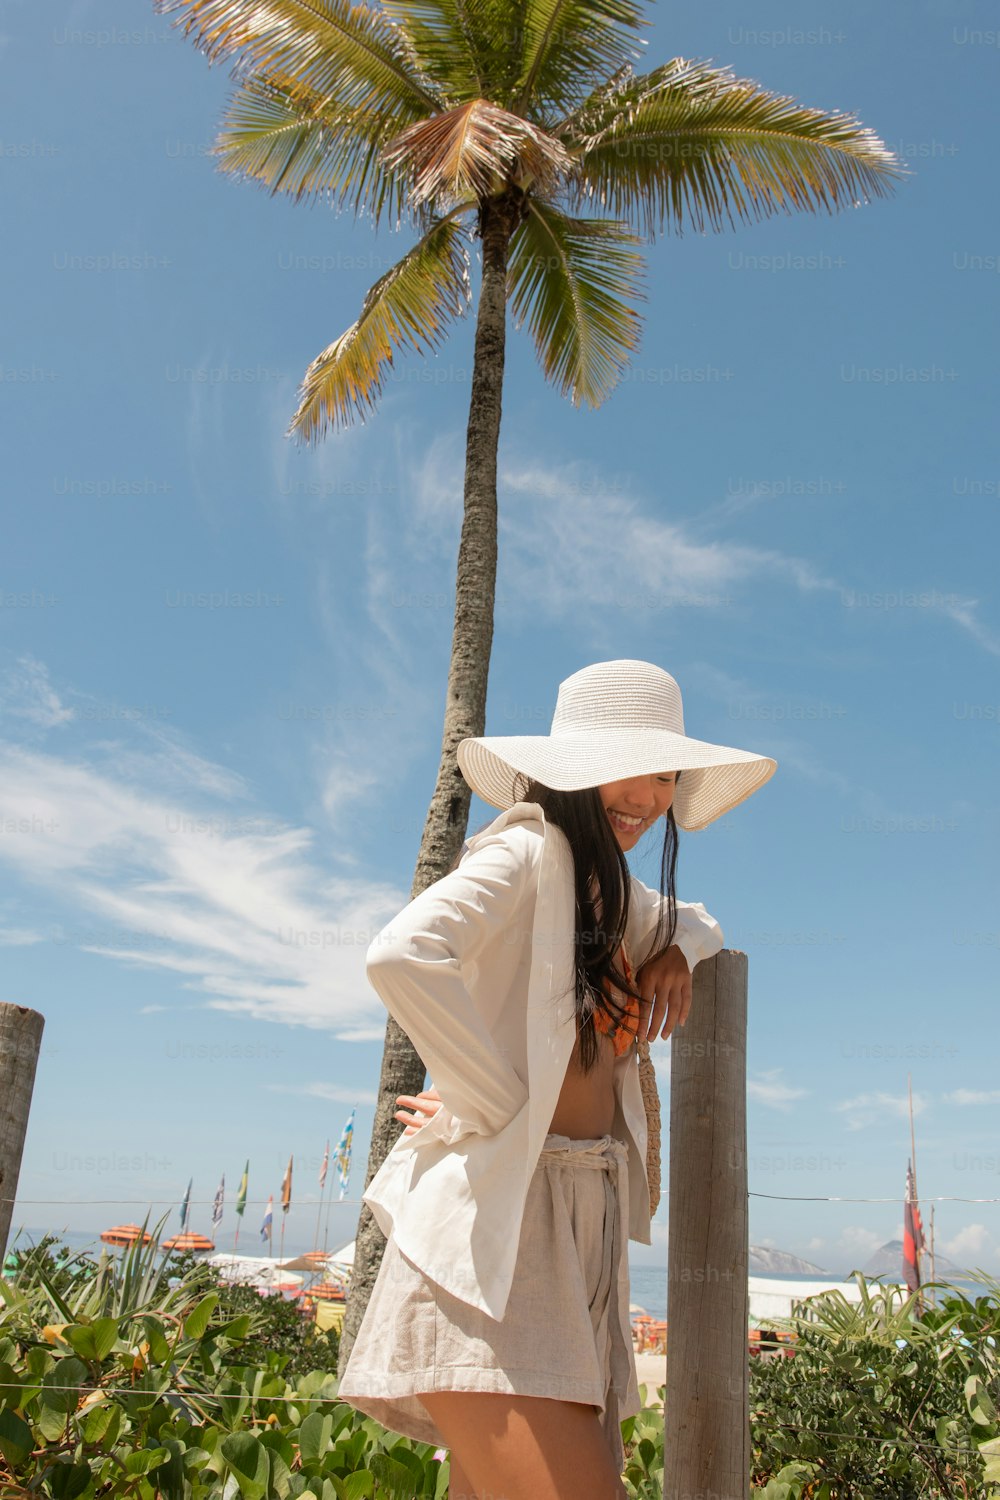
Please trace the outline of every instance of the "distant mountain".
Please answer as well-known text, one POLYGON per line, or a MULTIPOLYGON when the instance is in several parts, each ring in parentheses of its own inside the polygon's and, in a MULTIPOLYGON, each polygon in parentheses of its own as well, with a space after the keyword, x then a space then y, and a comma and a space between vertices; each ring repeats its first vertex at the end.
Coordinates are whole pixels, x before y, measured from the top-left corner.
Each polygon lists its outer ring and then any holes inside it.
POLYGON ((826 1277, 831 1274, 818 1266, 790 1253, 775 1249, 749 1245, 749 1273, 758 1275, 779 1274, 826 1277))
MULTIPOLYGON (((873 1253, 864 1265, 857 1267, 867 1278, 886 1277, 897 1282, 903 1282, 902 1257, 903 1247, 901 1239, 894 1239, 885 1243, 873 1253)), ((936 1252, 934 1269, 935 1277, 963 1275, 961 1268, 941 1253, 936 1252)), ((924 1252, 921 1258, 923 1280, 930 1280, 930 1256, 924 1252)))

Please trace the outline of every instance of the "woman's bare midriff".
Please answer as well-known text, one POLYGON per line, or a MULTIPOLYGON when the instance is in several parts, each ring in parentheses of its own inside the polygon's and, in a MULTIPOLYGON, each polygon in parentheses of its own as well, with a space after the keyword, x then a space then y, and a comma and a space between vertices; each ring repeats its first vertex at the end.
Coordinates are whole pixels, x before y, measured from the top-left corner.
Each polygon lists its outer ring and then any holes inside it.
POLYGON ((577 1037, 548 1132, 564 1135, 572 1139, 594 1139, 610 1133, 615 1118, 614 1067, 616 1056, 613 1043, 607 1035, 597 1031, 598 1059, 589 1074, 583 1074, 579 1056, 579 1037, 577 1037))

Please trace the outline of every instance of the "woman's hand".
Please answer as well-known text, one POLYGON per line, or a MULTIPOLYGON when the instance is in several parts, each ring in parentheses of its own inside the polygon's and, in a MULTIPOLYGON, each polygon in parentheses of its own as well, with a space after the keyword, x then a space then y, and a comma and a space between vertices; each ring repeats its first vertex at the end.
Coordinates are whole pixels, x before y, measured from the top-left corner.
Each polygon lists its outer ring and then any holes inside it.
POLYGON ((678 1021, 683 1025, 689 1013, 692 997, 692 977, 685 957, 679 946, 671 945, 664 954, 642 966, 636 976, 636 986, 643 997, 638 1025, 638 1039, 654 1040, 658 1033, 664 1038, 668 1037, 678 1021), (659 1032, 665 1017, 667 1022, 659 1032), (647 1018, 648 1030, 643 1026, 647 1018))
POLYGON ((418 1096, 396 1096, 396 1104, 410 1106, 409 1113, 400 1107, 394 1114, 394 1118, 402 1120, 407 1127, 403 1134, 407 1136, 412 1135, 434 1115, 443 1103, 435 1087, 423 1090, 418 1096))

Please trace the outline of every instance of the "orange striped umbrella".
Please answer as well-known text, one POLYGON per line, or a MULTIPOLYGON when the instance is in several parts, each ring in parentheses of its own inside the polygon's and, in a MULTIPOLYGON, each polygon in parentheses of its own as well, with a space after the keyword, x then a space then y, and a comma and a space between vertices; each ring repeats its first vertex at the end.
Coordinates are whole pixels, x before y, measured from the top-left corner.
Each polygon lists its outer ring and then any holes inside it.
POLYGON ((161 1248, 165 1250, 205 1252, 215 1250, 215 1243, 199 1233, 187 1231, 179 1234, 163 1242, 161 1248))
POLYGON ((141 1238, 143 1244, 149 1243, 152 1237, 149 1233, 144 1231, 134 1224, 127 1224, 113 1227, 101 1232, 100 1239, 107 1243, 119 1246, 131 1244, 141 1238))

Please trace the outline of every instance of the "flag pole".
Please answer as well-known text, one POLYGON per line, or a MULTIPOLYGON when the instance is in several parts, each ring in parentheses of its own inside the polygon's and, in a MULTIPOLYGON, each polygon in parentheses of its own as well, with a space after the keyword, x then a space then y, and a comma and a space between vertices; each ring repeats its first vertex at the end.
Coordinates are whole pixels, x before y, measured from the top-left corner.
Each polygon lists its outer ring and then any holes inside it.
MULTIPOLYGON (((918 1212, 917 1167, 915 1149, 915 1140, 912 1099, 911 1073, 908 1073, 908 1095, 910 1128, 914 1211, 918 1212)), ((921 1317, 923 1310, 921 1253, 919 1245, 914 1244, 914 1254, 918 1281, 916 1306, 917 1316, 921 1317)))
POLYGON ((314 1234, 314 1251, 318 1251, 319 1245, 319 1234, 325 1188, 325 1183, 321 1185, 321 1189, 318 1206, 316 1226, 314 1234))
POLYGON ((320 1222, 322 1213, 323 1199, 328 1172, 329 1156, 329 1140, 327 1140, 325 1153, 321 1169, 320 1180, 321 1191, 319 1200, 313 1250, 318 1251, 320 1222))

